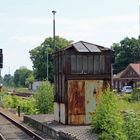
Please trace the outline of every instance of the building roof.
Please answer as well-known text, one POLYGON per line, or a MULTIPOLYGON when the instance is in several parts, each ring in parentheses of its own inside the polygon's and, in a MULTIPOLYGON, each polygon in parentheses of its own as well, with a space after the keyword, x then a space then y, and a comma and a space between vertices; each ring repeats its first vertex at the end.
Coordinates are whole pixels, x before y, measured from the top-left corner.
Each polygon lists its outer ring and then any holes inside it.
POLYGON ((133 64, 133 63, 129 65, 134 69, 136 73, 140 76, 140 63, 135 63, 133 64))
POLYGON ((69 49, 73 47, 76 51, 81 52, 92 52, 93 53, 98 52, 109 51, 109 50, 113 51, 109 48, 108 48, 98 45, 90 43, 84 41, 80 41, 72 44, 68 47, 63 50, 65 50, 69 49))
MULTIPOLYGON (((126 76, 127 76, 126 73, 128 73, 130 71, 131 68, 137 74, 138 77, 140 77, 140 63, 132 63, 128 65, 126 68, 113 77, 113 79, 121 79, 121 78, 124 78, 126 76)), ((133 78, 133 75, 132 75, 132 78, 133 78)), ((127 78, 127 77, 126 77, 127 78)), ((130 78, 130 77, 129 78, 130 78)))

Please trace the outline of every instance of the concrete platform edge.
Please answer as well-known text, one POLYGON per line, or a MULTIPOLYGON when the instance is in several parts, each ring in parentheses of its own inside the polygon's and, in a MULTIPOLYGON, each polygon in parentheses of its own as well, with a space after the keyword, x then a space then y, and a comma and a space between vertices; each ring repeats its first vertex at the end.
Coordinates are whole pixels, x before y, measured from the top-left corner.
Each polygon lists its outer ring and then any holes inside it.
POLYGON ((27 116, 24 116, 23 121, 25 123, 33 127, 34 128, 39 130, 47 134, 55 139, 60 140, 65 140, 63 139, 68 140, 79 140, 75 137, 73 137, 69 134, 65 133, 61 131, 58 131, 54 129, 50 126, 48 125, 50 124, 44 124, 33 119, 27 116))

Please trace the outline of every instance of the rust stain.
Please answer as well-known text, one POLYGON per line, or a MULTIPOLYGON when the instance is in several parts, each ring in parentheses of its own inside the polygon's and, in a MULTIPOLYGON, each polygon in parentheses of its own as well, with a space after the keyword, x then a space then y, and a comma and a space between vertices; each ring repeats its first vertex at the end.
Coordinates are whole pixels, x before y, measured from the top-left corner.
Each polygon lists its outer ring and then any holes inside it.
POLYGON ((69 118, 68 120, 69 124, 84 124, 84 120, 85 108, 85 81, 81 80, 70 80, 68 83, 68 114, 69 118))
POLYGON ((78 125, 83 124, 84 124, 84 115, 70 115, 69 118, 69 124, 76 124, 74 125, 80 124, 78 125))
POLYGON ((95 114, 95 109, 99 99, 101 91, 102 91, 103 85, 103 80, 69 80, 68 83, 68 123, 71 124, 86 124, 91 123, 91 119, 93 118, 91 116, 94 112, 95 114))
POLYGON ((70 81, 69 82, 69 86, 68 101, 68 105, 69 109, 68 110, 68 114, 74 115, 83 114, 85 113, 85 97, 84 93, 85 95, 85 90, 84 85, 85 87, 85 83, 84 81, 72 80, 70 81))

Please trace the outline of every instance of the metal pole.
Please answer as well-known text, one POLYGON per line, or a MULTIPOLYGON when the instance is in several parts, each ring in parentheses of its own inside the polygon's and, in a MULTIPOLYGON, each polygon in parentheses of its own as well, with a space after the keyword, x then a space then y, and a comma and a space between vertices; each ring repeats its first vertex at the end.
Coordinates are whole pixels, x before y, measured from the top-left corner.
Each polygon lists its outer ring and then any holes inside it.
POLYGON ((139 40, 140 38, 140 1, 139 3, 139 40))
POLYGON ((54 50, 56 50, 55 45, 55 15, 56 11, 54 10, 52 11, 53 15, 53 44, 54 50))
POLYGON ((47 82, 48 80, 48 45, 47 47, 47 82))

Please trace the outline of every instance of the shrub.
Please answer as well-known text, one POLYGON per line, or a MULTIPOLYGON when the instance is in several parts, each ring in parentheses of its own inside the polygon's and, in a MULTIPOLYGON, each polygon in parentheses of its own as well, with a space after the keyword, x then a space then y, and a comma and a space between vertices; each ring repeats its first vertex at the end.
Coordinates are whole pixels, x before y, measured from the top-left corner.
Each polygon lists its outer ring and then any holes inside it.
POLYGON ((140 101, 140 89, 133 89, 132 100, 139 101, 140 101))
POLYGON ((53 92, 53 86, 48 82, 46 81, 42 83, 38 88, 34 95, 34 96, 36 107, 37 108, 39 113, 44 113, 42 114, 48 113, 52 113, 53 111, 53 101, 54 97, 53 92))
POLYGON ((124 129, 126 133, 127 137, 128 140, 140 140, 140 116, 139 116, 135 113, 132 111, 128 111, 124 113, 124 129))
POLYGON ((20 105, 22 113, 23 112, 26 114, 30 115, 31 114, 37 114, 38 113, 35 105, 35 101, 34 98, 30 97, 29 100, 21 100, 20 105))
POLYGON ((7 108, 13 108, 14 106, 13 100, 11 95, 6 95, 2 97, 2 107, 7 108))
POLYGON ((114 93, 110 91, 109 86, 106 91, 100 96, 99 102, 96 108, 96 112, 93 116, 92 124, 92 128, 91 128, 93 132, 99 133, 100 136, 98 137, 102 140, 126 140, 126 136, 124 132, 122 127, 123 125, 123 120, 120 113, 119 112, 117 102, 117 97, 114 93))

